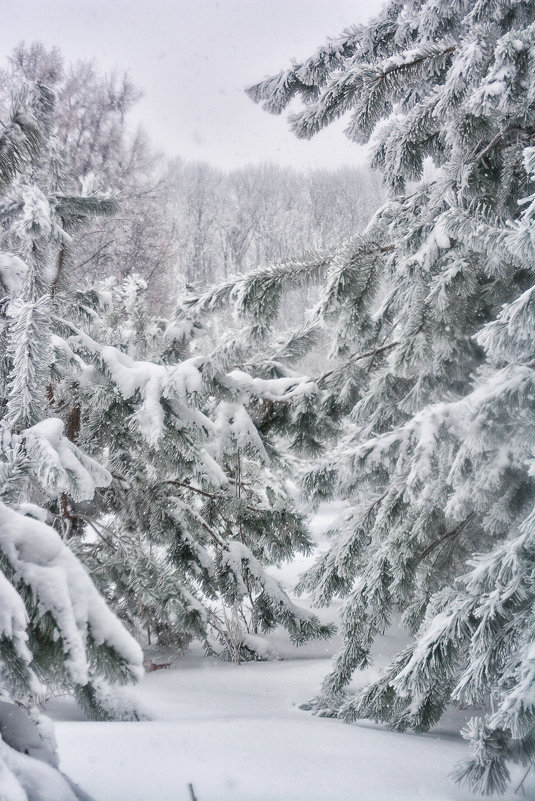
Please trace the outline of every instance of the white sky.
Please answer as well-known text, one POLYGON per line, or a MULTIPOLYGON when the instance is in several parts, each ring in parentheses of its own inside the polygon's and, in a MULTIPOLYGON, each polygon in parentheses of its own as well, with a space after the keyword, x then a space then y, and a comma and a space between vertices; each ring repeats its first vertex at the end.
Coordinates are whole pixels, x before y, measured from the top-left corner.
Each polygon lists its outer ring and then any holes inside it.
POLYGON ((363 150, 343 137, 343 124, 332 126, 310 141, 297 140, 288 130, 286 118, 267 114, 244 95, 244 87, 289 65, 291 59, 304 59, 330 36, 335 36, 352 23, 365 22, 380 10, 384 0, 1 0, 0 51, 4 59, 19 41, 42 40, 46 45, 59 47, 67 60, 94 59, 101 71, 127 70, 135 84, 145 93, 135 115, 147 130, 156 146, 172 155, 205 160, 225 168, 266 161, 303 167, 331 167, 363 161, 363 150))

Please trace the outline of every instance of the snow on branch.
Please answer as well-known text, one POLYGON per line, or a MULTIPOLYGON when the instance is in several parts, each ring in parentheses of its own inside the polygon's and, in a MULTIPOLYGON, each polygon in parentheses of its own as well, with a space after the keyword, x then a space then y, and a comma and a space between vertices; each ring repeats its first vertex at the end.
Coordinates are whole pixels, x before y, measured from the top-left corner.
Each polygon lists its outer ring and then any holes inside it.
POLYGON ((87 651, 89 635, 97 647, 104 645, 113 649, 125 665, 130 676, 137 679, 142 675, 142 656, 141 649, 110 610, 94 586, 89 576, 74 555, 65 545, 56 531, 41 521, 26 517, 10 509, 0 501, 0 550, 14 572, 15 577, 29 587, 42 614, 48 612, 52 615, 67 656, 66 664, 71 677, 76 684, 84 685, 89 681, 90 671, 87 651))
POLYGON ((341 66, 345 60, 353 55, 359 44, 359 36, 363 29, 355 26, 347 30, 344 34, 331 40, 317 49, 313 56, 301 64, 295 64, 291 67, 246 89, 247 94, 255 103, 262 103, 263 108, 270 113, 280 114, 296 94, 300 94, 305 100, 312 100, 318 97, 318 88, 324 84, 329 74, 341 66))
POLYGON ((97 487, 107 487, 111 481, 111 474, 96 461, 87 455, 64 435, 65 424, 61 419, 52 417, 46 419, 23 431, 20 436, 32 465, 34 473, 45 490, 53 496, 66 493, 76 500, 88 500, 92 498, 97 487))
POLYGON ((344 69, 354 59, 358 58, 364 61, 371 61, 391 55, 399 46, 396 41, 398 31, 397 18, 402 11, 403 5, 388 4, 368 26, 354 25, 349 27, 339 36, 332 38, 316 49, 312 56, 301 63, 294 64, 289 68, 246 89, 246 93, 254 102, 261 103, 266 111, 273 113, 280 114, 298 93, 306 103, 318 98, 318 89, 324 86, 331 74, 344 69))
POLYGON ((439 43, 423 43, 418 47, 405 52, 396 54, 379 63, 363 64, 347 69, 329 83, 316 104, 291 117, 291 127, 295 134, 302 138, 310 138, 356 105, 356 109, 346 132, 352 140, 362 143, 367 142, 375 126, 384 114, 386 104, 390 107, 406 93, 409 85, 417 81, 428 80, 430 69, 437 74, 445 68, 456 49, 455 41, 444 40, 439 43))
POLYGON ((254 378, 244 371, 237 369, 226 374, 224 381, 226 386, 236 389, 258 398, 282 403, 287 402, 302 394, 314 394, 318 391, 315 382, 307 377, 294 376, 271 379, 254 378))
POLYGON ((233 541, 226 543, 218 558, 220 570, 225 581, 225 574, 231 574, 233 578, 232 585, 232 595, 240 594, 244 595, 248 594, 247 577, 254 579, 262 588, 262 598, 258 601, 263 607, 267 606, 276 620, 283 621, 290 634, 291 640, 297 644, 302 643, 313 630, 316 636, 327 637, 331 635, 333 631, 332 626, 322 626, 315 614, 294 604, 276 579, 268 574, 247 546, 239 542, 233 541))
POLYGON ((323 280, 325 273, 338 249, 333 248, 323 252, 304 253, 301 258, 273 264, 226 282, 198 297, 193 297, 187 300, 186 305, 201 312, 214 310, 226 304, 233 303, 239 315, 260 320, 266 313, 270 321, 276 316, 281 291, 285 289, 298 288, 317 283, 323 280))
POLYGON ((532 361, 534 357, 535 333, 535 287, 531 287, 510 304, 505 304, 497 318, 483 327, 476 337, 478 344, 484 348, 490 358, 497 360, 505 359, 518 361, 523 360, 532 361))
POLYGON ((0 287, 3 285, 10 296, 16 295, 21 291, 28 268, 24 261, 18 256, 10 252, 2 252, 0 255, 0 287))
MULTIPOLYGON (((76 333, 67 339, 67 346, 72 350, 81 349, 91 354, 109 377, 122 397, 127 400, 139 393, 142 402, 134 414, 133 419, 147 442, 156 447, 164 428, 165 414, 163 402, 179 405, 179 418, 207 432, 213 429, 213 423, 199 410, 195 408, 187 401, 204 390, 199 367, 202 361, 200 357, 186 360, 177 365, 168 366, 146 361, 138 361, 113 346, 100 344, 83 332, 76 329, 76 333)), ((67 323, 68 327, 73 331, 73 326, 67 323)))
POLYGON ((535 246, 528 228, 518 223, 506 227, 498 221, 490 219, 483 209, 473 210, 469 214, 458 207, 448 210, 441 218, 442 224, 451 237, 462 242, 465 246, 474 250, 482 250, 492 257, 498 252, 507 259, 512 261, 519 266, 535 262, 535 246))
MULTIPOLYGON (((461 399, 428 405, 402 426, 356 445, 343 441, 327 458, 321 459, 305 478, 305 484, 313 494, 317 481, 321 492, 322 474, 327 475, 330 482, 336 476, 340 492, 346 492, 367 474, 388 463, 396 473, 402 475, 407 492, 418 492, 432 472, 438 446, 446 448, 449 437, 461 446, 477 419, 483 420, 487 409, 497 403, 506 408, 510 408, 513 401, 530 391, 534 370, 527 366, 511 365, 482 378, 473 391, 461 399)), ((448 508, 454 519, 458 518, 451 500, 448 508)), ((454 460, 452 470, 457 466, 454 460)), ((450 480, 455 477, 452 471, 450 480)))

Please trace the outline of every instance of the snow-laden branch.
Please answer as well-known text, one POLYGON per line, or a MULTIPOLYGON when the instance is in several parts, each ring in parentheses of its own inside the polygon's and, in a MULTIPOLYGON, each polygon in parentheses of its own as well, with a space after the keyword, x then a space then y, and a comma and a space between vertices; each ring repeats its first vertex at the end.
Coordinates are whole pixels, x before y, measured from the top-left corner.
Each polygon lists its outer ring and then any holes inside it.
POLYGON ((91 676, 87 650, 89 636, 97 647, 104 645, 112 649, 124 663, 132 678, 140 678, 143 672, 141 649, 110 610, 79 561, 65 545, 56 531, 41 521, 26 517, 10 509, 0 501, 0 549, 17 579, 29 587, 42 614, 50 611, 67 654, 66 665, 73 681, 84 686, 91 676))

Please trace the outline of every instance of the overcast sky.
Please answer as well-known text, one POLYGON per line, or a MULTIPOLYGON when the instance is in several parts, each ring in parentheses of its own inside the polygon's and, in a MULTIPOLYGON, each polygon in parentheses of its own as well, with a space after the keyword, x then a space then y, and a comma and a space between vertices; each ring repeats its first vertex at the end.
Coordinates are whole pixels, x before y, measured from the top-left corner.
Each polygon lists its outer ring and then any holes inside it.
POLYGON ((145 93, 135 115, 148 131, 154 143, 169 154, 208 161, 225 169, 253 162, 270 161, 302 167, 326 167, 360 162, 363 157, 361 149, 344 138, 341 124, 322 132, 311 141, 298 140, 289 133, 286 118, 267 114, 246 97, 243 87, 288 66, 292 58, 303 59, 330 36, 335 36, 352 23, 366 21, 380 10, 384 0, 194 0, 1 0, 0 48, 4 59, 18 42, 37 40, 60 47, 67 60, 93 59, 103 71, 127 70, 135 84, 145 93))

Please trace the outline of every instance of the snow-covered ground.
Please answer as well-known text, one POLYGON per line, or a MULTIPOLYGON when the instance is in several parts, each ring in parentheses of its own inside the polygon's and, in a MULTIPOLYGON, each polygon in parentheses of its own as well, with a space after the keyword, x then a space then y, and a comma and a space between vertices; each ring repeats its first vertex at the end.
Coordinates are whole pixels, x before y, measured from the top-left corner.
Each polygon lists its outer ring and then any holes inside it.
MULTIPOLYGON (((394 733, 368 722, 346 725, 339 721, 319 718, 299 709, 299 705, 314 696, 329 666, 329 658, 338 646, 336 641, 309 644, 297 651, 278 633, 272 641, 284 660, 235 665, 204 658, 195 647, 169 669, 146 674, 138 690, 140 701, 152 713, 152 720, 136 723, 102 723, 85 721, 71 700, 57 701, 48 710, 57 721, 56 730, 62 769, 99 801, 191 801, 190 784, 198 801, 447 801, 478 798, 454 784, 449 775, 454 765, 466 755, 467 745, 457 732, 470 713, 453 710, 430 734, 394 733)), ((376 666, 358 677, 359 684, 376 673, 401 644, 403 635, 395 628, 376 645, 376 666)), ((279 571, 279 578, 294 579, 296 567, 279 571)), ((520 798, 511 790, 501 801, 520 798)), ((320 516, 316 521, 319 530, 324 522, 320 516)), ((525 789, 529 798, 533 785, 525 789)), ((323 614, 335 616, 336 609, 323 614)))

